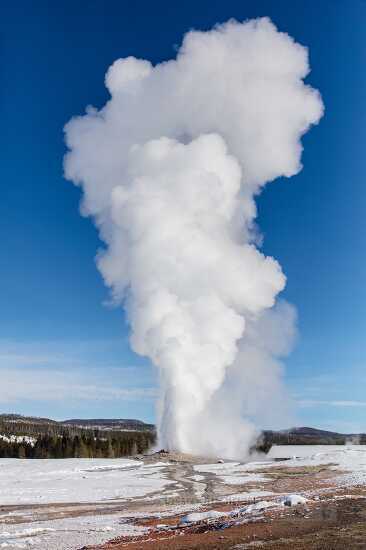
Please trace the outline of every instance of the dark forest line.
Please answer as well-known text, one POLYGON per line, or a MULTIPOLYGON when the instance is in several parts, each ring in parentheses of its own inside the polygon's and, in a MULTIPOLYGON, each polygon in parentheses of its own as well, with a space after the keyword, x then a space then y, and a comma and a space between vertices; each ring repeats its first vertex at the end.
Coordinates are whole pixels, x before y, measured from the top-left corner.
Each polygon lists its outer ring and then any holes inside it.
POLYGON ((19 415, 0 415, 0 458, 115 458, 144 453, 155 443, 155 431, 151 425, 147 425, 141 422, 136 424, 134 420, 119 421, 119 426, 123 422, 130 428, 122 429, 115 429, 116 424, 112 421, 94 428, 81 425, 67 424, 43 418, 23 417, 19 415), (131 425, 137 425, 139 429, 130 429, 131 425))
POLYGON ((144 453, 154 444, 155 438, 155 434, 150 432, 131 432, 125 433, 121 433, 106 437, 97 437, 93 434, 74 435, 65 433, 62 435, 39 435, 35 442, 29 441, 25 438, 18 437, 17 441, 10 441, 0 438, 0 458, 27 458, 32 459, 55 458, 116 458, 144 453))

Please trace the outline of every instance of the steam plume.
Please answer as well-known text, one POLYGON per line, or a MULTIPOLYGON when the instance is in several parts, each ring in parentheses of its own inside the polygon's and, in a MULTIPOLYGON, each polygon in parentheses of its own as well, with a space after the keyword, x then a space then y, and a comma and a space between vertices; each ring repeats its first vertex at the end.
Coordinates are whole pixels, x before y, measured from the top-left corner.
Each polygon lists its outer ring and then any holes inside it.
POLYGON ((302 82, 309 71, 307 50, 276 29, 268 18, 241 23, 230 21, 207 32, 188 32, 175 59, 152 67, 151 62, 131 57, 117 60, 108 70, 105 83, 112 97, 100 111, 90 107, 85 116, 74 118, 66 125, 66 138, 69 151, 65 160, 65 176, 84 189, 82 212, 93 217, 106 247, 97 257, 97 264, 116 302, 124 304, 131 328, 131 345, 136 352, 150 358, 160 373, 159 435, 163 446, 188 452, 211 453, 232 456, 246 453, 256 430, 251 422, 260 412, 259 404, 264 395, 281 395, 281 369, 276 358, 282 354, 293 331, 293 310, 287 305, 275 306, 276 295, 285 287, 285 277, 277 261, 263 255, 255 245, 258 239, 254 223, 256 212, 254 197, 266 183, 280 176, 292 176, 300 170, 301 135, 321 117, 323 108, 319 93, 302 82))

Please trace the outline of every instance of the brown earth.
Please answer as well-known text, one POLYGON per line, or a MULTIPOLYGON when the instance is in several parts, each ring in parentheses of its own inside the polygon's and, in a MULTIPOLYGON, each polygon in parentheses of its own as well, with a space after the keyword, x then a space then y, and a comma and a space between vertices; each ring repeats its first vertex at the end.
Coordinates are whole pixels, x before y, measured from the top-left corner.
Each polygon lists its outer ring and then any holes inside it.
POLYGON ((366 549, 366 495, 331 500, 328 498, 306 507, 300 506, 263 513, 263 519, 249 523, 234 526, 221 530, 220 523, 209 525, 205 524, 183 529, 172 535, 165 533, 148 535, 145 540, 139 539, 118 539, 97 547, 84 547, 90 550, 167 550, 204 550, 208 549, 233 550, 242 550, 256 548, 261 548, 275 550, 290 549, 303 550, 337 550, 366 549))
MULTIPOLYGON (((30 514, 33 521, 91 515, 116 514, 122 521, 151 528, 148 534, 134 537, 120 537, 98 546, 85 546, 82 550, 184 550, 204 550, 208 549, 239 550, 258 548, 278 550, 306 549, 323 550, 339 550, 366 549, 366 487, 345 487, 338 479, 342 472, 333 469, 331 464, 314 466, 287 467, 285 460, 267 468, 256 469, 255 473, 264 475, 267 480, 226 486, 214 473, 204 473, 198 482, 191 481, 198 458, 178 455, 168 456, 170 466, 163 470, 168 478, 180 484, 180 492, 173 496, 169 485, 165 491, 152 494, 147 500, 143 497, 130 500, 95 503, 69 503, 41 505, 2 506, 2 512, 18 512, 4 519, 3 523, 29 523, 30 514), (269 496, 256 498, 257 502, 264 500, 278 501, 282 494, 301 494, 309 500, 306 504, 291 507, 283 506, 261 510, 256 515, 245 513, 180 527, 183 504, 185 510, 200 511, 214 510, 229 512, 250 504, 254 500, 230 501, 230 495, 244 493, 249 490, 273 492, 269 496), (163 524, 167 527, 163 530, 159 525, 163 524)), ((148 458, 152 463, 166 457, 148 458)))
MULTIPOLYGON (((366 549, 366 487, 346 487, 337 485, 336 477, 342 472, 333 470, 331 465, 293 468, 282 463, 269 468, 264 468, 262 473, 269 479, 261 488, 276 493, 267 500, 277 499, 281 493, 304 493, 309 500, 306 504, 290 507, 282 506, 261 511, 258 516, 240 516, 236 518, 227 518, 181 527, 179 523, 182 514, 163 519, 147 518, 140 520, 131 520, 134 524, 149 527, 151 532, 144 536, 118 538, 102 545, 84 547, 84 550, 184 550, 203 550, 207 549, 240 550, 259 548, 278 550, 283 549, 343 550, 366 549), (171 528, 164 531, 157 526, 162 523, 171 528)), ((228 511, 238 508, 249 502, 226 503, 218 500, 205 503, 199 511, 211 510, 228 511)), ((239 490, 258 489, 258 484, 249 484, 239 490)))

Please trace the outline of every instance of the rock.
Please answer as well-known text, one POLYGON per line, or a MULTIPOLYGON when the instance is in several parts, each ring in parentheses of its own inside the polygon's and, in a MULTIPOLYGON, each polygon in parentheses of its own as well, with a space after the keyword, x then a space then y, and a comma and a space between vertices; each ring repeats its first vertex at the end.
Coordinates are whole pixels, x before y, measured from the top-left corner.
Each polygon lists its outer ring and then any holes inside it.
POLYGON ((305 504, 308 500, 300 495, 292 494, 294 495, 288 495, 283 498, 282 503, 283 505, 288 506, 295 506, 301 504, 305 504))

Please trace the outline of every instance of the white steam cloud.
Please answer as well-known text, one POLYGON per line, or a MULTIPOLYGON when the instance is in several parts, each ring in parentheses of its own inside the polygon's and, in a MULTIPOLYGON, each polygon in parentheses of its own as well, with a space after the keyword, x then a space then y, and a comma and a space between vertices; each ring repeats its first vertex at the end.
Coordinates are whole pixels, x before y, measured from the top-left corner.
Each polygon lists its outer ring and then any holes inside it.
POLYGON ((249 419, 264 418, 263 410, 282 394, 281 367, 276 358, 284 354, 293 332, 294 311, 286 304, 275 305, 276 296, 285 287, 285 277, 277 261, 263 255, 255 246, 257 239, 254 222, 256 215, 254 197, 266 183, 280 176, 292 176, 300 170, 301 135, 321 117, 323 108, 319 93, 302 82, 309 71, 307 50, 286 34, 279 32, 268 18, 241 23, 230 21, 207 32, 190 32, 186 34, 176 59, 154 66, 148 61, 131 57, 117 60, 108 70, 105 81, 112 97, 100 111, 89 107, 86 115, 72 119, 66 126, 66 139, 69 150, 65 160, 65 176, 84 189, 82 212, 93 217, 107 248, 98 254, 98 266, 115 300, 124 304, 131 328, 131 345, 137 353, 149 357, 160 371, 159 435, 162 446, 188 452, 237 456, 246 453, 257 430, 249 419))

